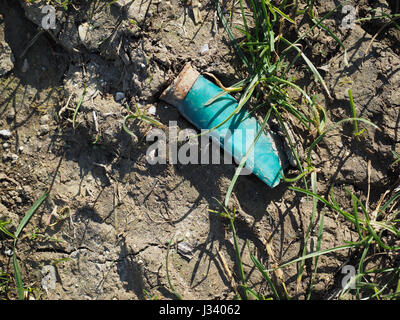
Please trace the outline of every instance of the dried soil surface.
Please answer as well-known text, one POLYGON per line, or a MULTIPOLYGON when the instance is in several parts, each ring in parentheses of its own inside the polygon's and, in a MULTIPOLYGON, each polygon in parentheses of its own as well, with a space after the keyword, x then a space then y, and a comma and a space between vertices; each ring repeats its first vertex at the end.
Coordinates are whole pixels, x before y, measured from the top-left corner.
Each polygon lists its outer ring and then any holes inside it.
MULTIPOLYGON (((237 268, 232 233, 225 221, 207 209, 220 210, 216 199, 222 201, 235 171, 235 165, 150 165, 146 160, 146 150, 152 142, 146 141, 149 124, 129 123, 137 139, 122 130, 122 118, 130 113, 125 106, 140 103, 144 112, 156 107, 155 118, 164 124, 176 120, 179 129, 193 128, 175 109, 159 100, 160 94, 189 60, 200 72, 213 72, 227 87, 242 77, 235 67, 238 63, 223 26, 216 17, 213 1, 204 2, 201 11, 204 22, 195 24, 192 10, 177 0, 163 1, 124 1, 108 6, 101 1, 78 1, 67 9, 57 8, 57 29, 40 33, 42 4, 29 4, 25 1, 3 0, 0 4, 0 129, 12 132, 10 137, 0 136, 0 220, 12 220, 9 229, 13 232, 26 212, 51 184, 51 194, 27 226, 18 244, 18 255, 25 287, 40 289, 42 299, 145 299, 145 291, 162 299, 174 298, 167 281, 166 260, 168 240, 184 239, 179 251, 174 246, 169 253, 169 271, 174 288, 185 299, 232 299, 235 295, 218 252, 224 256, 230 269, 237 273, 237 268), (74 112, 64 106, 75 109, 85 89, 85 94, 73 128, 71 121, 74 112), (200 52, 206 43, 210 49, 204 56, 200 52)), ((300 62, 294 71, 306 88, 317 95, 327 111, 331 123, 350 116, 347 88, 352 87, 358 115, 370 120, 380 127, 380 131, 369 128, 361 141, 353 139, 351 122, 339 128, 320 144, 313 157, 318 169, 318 193, 327 195, 332 184, 340 204, 349 206, 345 187, 365 199, 368 185, 367 163, 371 161, 370 202, 375 204, 384 191, 392 189, 398 182, 399 167, 395 165, 392 150, 399 152, 400 63, 398 33, 390 27, 372 39, 383 23, 373 22, 347 30, 339 27, 343 14, 337 12, 325 24, 334 29, 347 48, 348 66, 339 45, 323 31, 311 33, 304 43, 312 60, 321 70, 332 96, 328 97, 300 62)), ((302 250, 304 237, 312 209, 312 201, 288 189, 288 184, 283 183, 271 190, 254 176, 240 176, 233 193, 231 207, 237 209, 236 225, 248 284, 258 292, 269 294, 268 287, 250 259, 245 242, 267 268, 273 264, 263 245, 268 237, 277 263, 282 263, 298 257, 302 250)), ((343 250, 320 257, 313 298, 329 298, 341 288, 341 267, 352 259, 356 253, 343 250)), ((356 233, 343 218, 326 210, 322 249, 340 245, 346 240, 356 240, 356 233)), ((290 295, 302 299, 309 285, 312 269, 311 262, 306 267, 301 284, 296 283, 296 264, 283 268, 283 276, 290 295)), ((3 239, 0 243, 0 269, 12 275, 11 240, 3 239)), ((334 1, 314 1, 320 18, 335 7, 334 1)), ((378 1, 360 1, 357 8, 361 12, 378 5, 378 1)), ((379 1, 392 13, 396 11, 395 1, 379 1)), ((240 10, 234 10, 230 23, 241 24, 240 10)), ((3 296, 16 298, 12 281, 3 296)), ((299 141, 306 142, 311 138, 298 131, 299 141)), ((309 21, 298 22, 305 31, 311 26, 309 21)), ((317 220, 311 238, 316 239, 318 224, 317 220)), ((31 290, 30 296, 38 298, 38 291, 31 290)), ((395 261, 375 261, 387 265, 395 261)), ((234 1, 227 1, 226 8, 234 1)))

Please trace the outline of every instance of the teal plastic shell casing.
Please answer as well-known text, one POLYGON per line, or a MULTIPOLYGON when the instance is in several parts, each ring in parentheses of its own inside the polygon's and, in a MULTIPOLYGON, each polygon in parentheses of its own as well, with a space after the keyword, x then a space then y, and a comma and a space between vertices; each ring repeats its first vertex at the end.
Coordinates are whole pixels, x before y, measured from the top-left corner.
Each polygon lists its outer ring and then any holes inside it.
MULTIPOLYGON (((182 115, 198 129, 207 130, 214 128, 222 123, 234 112, 238 105, 237 100, 227 93, 221 95, 222 89, 201 75, 188 62, 175 80, 161 95, 160 99, 176 107, 182 115), (218 99, 212 99, 219 95, 218 99)), ((208 133, 209 135, 216 142, 239 163, 247 153, 259 131, 262 127, 255 117, 243 108, 222 125, 208 133)), ((282 165, 283 161, 280 157, 274 141, 269 133, 263 130, 246 160, 245 168, 254 174, 270 187, 274 187, 279 184, 283 169, 282 165)))

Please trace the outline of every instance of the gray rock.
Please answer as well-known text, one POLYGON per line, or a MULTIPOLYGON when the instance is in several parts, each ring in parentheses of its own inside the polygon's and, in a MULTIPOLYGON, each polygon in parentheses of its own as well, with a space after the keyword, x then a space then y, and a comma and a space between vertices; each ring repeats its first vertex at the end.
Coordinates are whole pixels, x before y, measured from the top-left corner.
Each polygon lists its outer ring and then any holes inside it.
POLYGON ((89 27, 89 23, 87 22, 84 23, 78 26, 78 32, 80 40, 83 44, 88 47, 89 46, 87 42, 88 36, 89 27))
POLYGON ((117 101, 121 101, 125 98, 125 94, 122 92, 117 92, 115 96, 115 100, 117 101))
POLYGON ((189 243, 185 242, 179 242, 177 246, 177 252, 184 257, 190 260, 193 256, 193 252, 194 248, 189 243))
POLYGON ((41 283, 42 287, 46 292, 47 294, 50 290, 54 290, 56 286, 56 270, 54 266, 50 265, 46 265, 42 268, 41 272, 43 276, 41 283))

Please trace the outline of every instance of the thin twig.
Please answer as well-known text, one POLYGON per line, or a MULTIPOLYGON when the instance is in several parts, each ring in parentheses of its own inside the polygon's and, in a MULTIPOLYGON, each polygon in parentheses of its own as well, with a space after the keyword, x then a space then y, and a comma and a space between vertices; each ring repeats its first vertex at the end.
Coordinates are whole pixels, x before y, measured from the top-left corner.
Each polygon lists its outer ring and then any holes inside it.
POLYGON ((224 268, 224 270, 230 283, 232 287, 236 287, 234 285, 234 280, 232 274, 222 253, 216 248, 217 253, 219 257, 224 268))
POLYGON ((59 119, 61 120, 62 116, 61 117, 62 113, 66 110, 69 110, 74 111, 74 109, 68 107, 71 99, 72 97, 72 95, 70 95, 66 104, 63 108, 61 108, 58 114, 59 119))
POLYGON ((99 128, 97 118, 96 112, 93 110, 93 119, 95 127, 95 130, 97 134, 99 132, 99 128))

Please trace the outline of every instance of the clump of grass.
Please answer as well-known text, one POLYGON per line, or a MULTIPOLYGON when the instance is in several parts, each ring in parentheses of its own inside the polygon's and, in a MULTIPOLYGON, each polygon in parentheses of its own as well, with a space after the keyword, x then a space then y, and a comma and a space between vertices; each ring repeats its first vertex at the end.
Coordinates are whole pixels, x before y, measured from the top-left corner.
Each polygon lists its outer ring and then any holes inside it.
MULTIPOLYGON (((400 267, 394 267, 378 269, 365 269, 364 264, 369 255, 378 250, 383 255, 392 256, 400 253, 400 246, 395 244, 400 241, 400 218, 399 220, 400 209, 394 210, 398 205, 398 200, 400 197, 400 192, 396 192, 388 200, 384 202, 385 198, 389 192, 385 192, 381 197, 374 210, 368 209, 356 195, 350 191, 346 189, 346 191, 350 197, 352 205, 352 212, 342 209, 334 196, 334 190, 332 186, 329 200, 313 192, 297 187, 289 187, 293 190, 311 196, 323 204, 330 209, 339 214, 352 224, 357 232, 358 236, 357 241, 347 242, 341 246, 324 250, 319 250, 280 266, 283 267, 291 263, 318 256, 331 252, 344 249, 357 249, 361 252, 361 256, 358 260, 357 273, 355 278, 356 294, 356 298, 370 299, 378 297, 391 299, 398 296, 400 293, 398 282, 399 278, 400 267), (380 284, 376 283, 362 282, 368 275, 375 274, 391 273, 392 277, 386 282, 380 284), (390 291, 390 283, 393 287, 390 291), (393 290, 394 285, 397 287, 393 290), (361 290, 364 291, 362 296, 361 290)), ((351 288, 344 288, 338 298, 343 297, 351 288)))
POLYGON ((13 251, 12 256, 14 275, 15 280, 16 284, 17 295, 19 300, 25 300, 25 293, 34 292, 38 292, 40 298, 41 292, 38 290, 30 287, 24 288, 23 280, 22 277, 18 261, 17 250, 17 245, 21 234, 26 226, 34 215, 49 196, 61 163, 62 157, 54 173, 54 175, 49 187, 33 204, 24 216, 17 227, 16 231, 12 234, 8 232, 7 235, 14 239, 13 244, 13 251))
MULTIPOLYGON (((352 122, 354 127, 354 136, 359 137, 366 129, 359 130, 359 123, 362 122, 379 129, 372 121, 357 117, 353 96, 349 88, 351 118, 343 119, 326 128, 327 116, 325 109, 315 102, 315 97, 311 97, 287 75, 298 59, 302 59, 312 74, 329 96, 329 91, 321 75, 308 57, 304 53, 299 44, 315 27, 320 28, 330 35, 344 51, 345 64, 348 64, 345 46, 337 36, 323 24, 324 20, 334 13, 343 4, 340 4, 318 21, 314 14, 314 1, 307 1, 306 9, 301 11, 291 2, 283 1, 275 7, 270 1, 258 0, 251 0, 248 5, 252 15, 252 29, 246 15, 243 1, 239 0, 243 23, 243 27, 236 29, 244 35, 242 40, 235 38, 218 1, 216 5, 218 14, 237 54, 247 71, 248 77, 227 88, 221 86, 225 93, 243 91, 238 106, 231 116, 238 112, 252 99, 256 101, 257 109, 264 108, 266 116, 262 125, 263 131, 270 116, 275 116, 287 138, 300 172, 297 177, 291 178, 284 177, 284 181, 292 183, 303 179, 304 188, 290 186, 293 191, 305 194, 312 202, 312 210, 309 224, 305 232, 304 245, 299 257, 268 270, 250 253, 251 260, 264 277, 270 287, 274 299, 282 298, 268 274, 295 263, 298 264, 297 285, 299 286, 302 280, 305 264, 308 259, 313 259, 313 269, 306 298, 311 299, 315 280, 318 270, 318 260, 320 256, 344 249, 361 250, 362 254, 359 260, 356 279, 356 297, 369 299, 378 298, 395 298, 400 292, 400 268, 365 269, 364 263, 373 249, 389 254, 399 250, 400 246, 385 241, 388 234, 397 239, 400 235, 398 215, 400 211, 394 211, 400 194, 397 190, 391 198, 383 204, 384 195, 372 211, 354 194, 348 191, 353 207, 353 212, 349 212, 340 207, 334 196, 332 188, 329 200, 317 194, 317 174, 312 163, 311 155, 317 145, 332 131, 347 122, 352 122), (347 242, 337 247, 321 250, 323 240, 325 211, 318 212, 318 203, 341 215, 355 227, 359 237, 358 241, 347 242), (307 149, 304 167, 294 147, 295 143, 287 132, 288 114, 298 120, 298 125, 317 135, 307 149), (300 14, 308 15, 314 24, 308 31, 298 37, 297 41, 291 42, 283 35, 284 26, 292 24, 296 30, 295 17, 300 14), (371 273, 391 273, 392 277, 386 284, 373 284, 363 281, 371 273), (307 248, 318 214, 320 218, 315 251, 308 253, 307 248), (292 99, 288 93, 289 88, 297 90, 303 99, 299 102, 292 99), (311 191, 308 187, 307 177, 311 173, 311 191), (289 61, 289 51, 293 51, 297 55, 289 61), (389 293, 390 286, 395 288, 389 293), (360 211, 363 217, 359 217, 360 211)), ((239 278, 242 279, 241 287, 245 289, 244 299, 249 293, 260 299, 261 296, 246 288, 239 251, 235 244, 239 272, 239 278)), ((227 192, 223 208, 228 206, 229 200, 240 171, 246 160, 245 156, 235 173, 227 192)), ((217 213, 228 219, 236 242, 236 234, 233 222, 235 218, 225 210, 217 213)), ((339 298, 343 298, 350 288, 342 288, 339 298)), ((397 153, 393 152, 396 164, 400 158, 397 153)), ((357 19, 358 23, 366 19, 357 19)))
MULTIPOLYGON (((302 12, 295 10, 292 2, 283 1, 278 5, 274 5, 271 1, 259 0, 251 0, 248 7, 251 12, 251 18, 246 14, 243 0, 239 0, 243 27, 234 27, 244 36, 240 41, 234 35, 226 19, 218 0, 216 4, 216 10, 236 52, 247 72, 247 77, 228 88, 221 86, 224 91, 222 94, 234 91, 242 92, 237 108, 228 118, 210 131, 222 125, 237 113, 252 100, 258 111, 264 109, 266 113, 273 115, 278 121, 289 142, 290 148, 300 172, 297 177, 293 178, 284 177, 285 181, 290 182, 302 179, 305 183, 305 176, 312 172, 313 168, 310 163, 307 167, 303 166, 302 162, 295 149, 295 143, 287 133, 288 119, 289 115, 298 121, 297 125, 312 133, 322 134, 325 128, 327 117, 325 109, 316 103, 316 98, 312 97, 299 86, 295 82, 289 75, 298 59, 302 59, 308 69, 330 98, 330 93, 323 78, 310 59, 306 56, 299 43, 313 29, 317 27, 322 28, 332 35, 339 44, 344 47, 342 42, 329 30, 321 23, 335 11, 334 9, 319 21, 315 17, 312 8, 314 4, 313 1, 308 2, 308 8, 302 12), (284 35, 283 30, 290 26, 297 30, 295 19, 298 14, 309 14, 315 25, 311 27, 309 31, 299 37, 296 41, 292 42, 284 35), (289 93, 289 88, 297 91, 302 98, 296 101, 289 93)), ((227 206, 238 175, 237 170, 225 198, 225 206, 227 206)), ((265 130, 265 123, 260 131, 265 130)), ((214 97, 210 102, 218 97, 214 97)))

